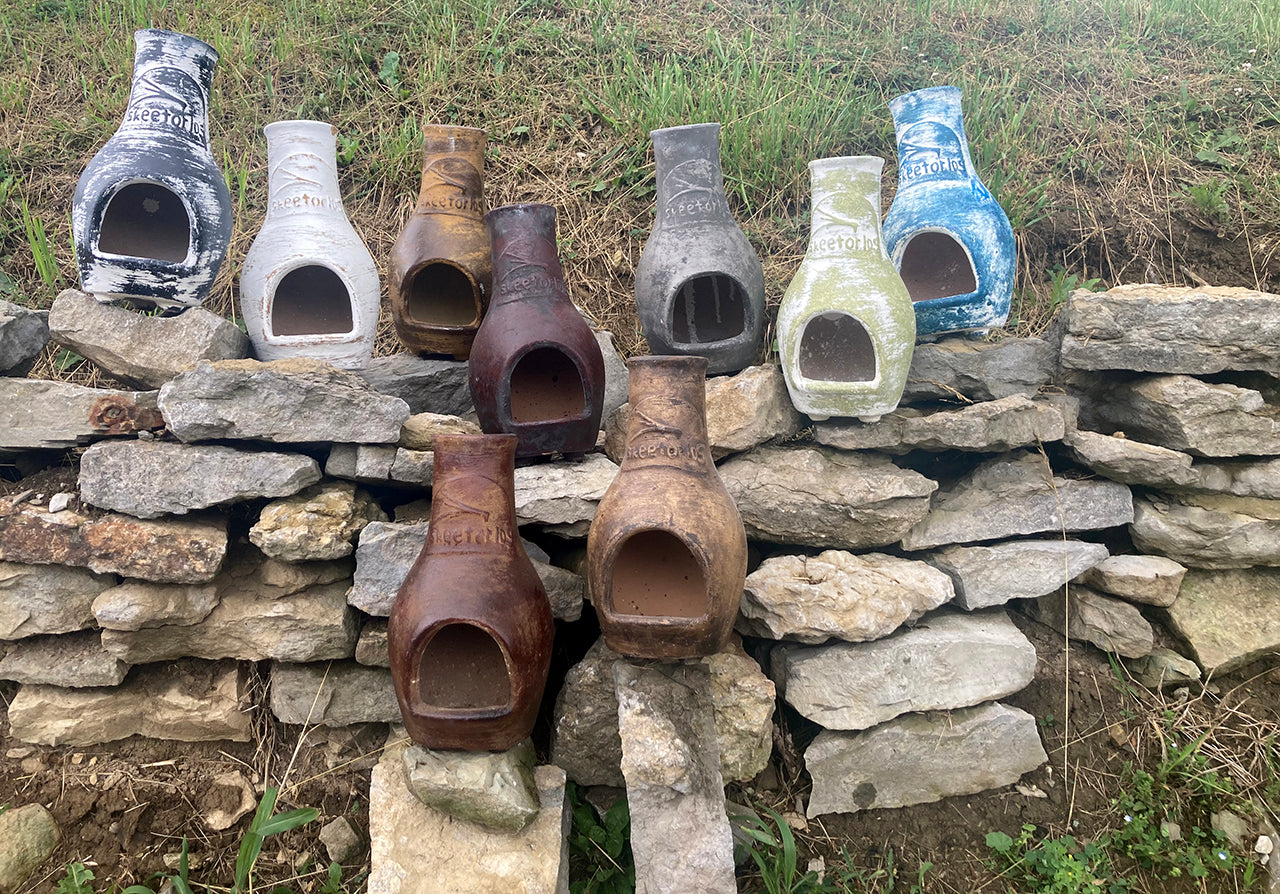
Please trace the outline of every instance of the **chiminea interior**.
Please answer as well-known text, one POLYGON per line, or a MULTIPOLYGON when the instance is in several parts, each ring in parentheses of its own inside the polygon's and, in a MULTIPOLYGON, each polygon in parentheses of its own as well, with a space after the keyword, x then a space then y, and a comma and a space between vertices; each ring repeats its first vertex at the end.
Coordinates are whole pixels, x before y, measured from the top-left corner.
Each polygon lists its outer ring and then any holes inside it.
POLYGON ((585 387, 576 365, 566 353, 553 347, 540 347, 529 351, 517 362, 510 375, 510 407, 512 421, 519 423, 546 421, 577 417, 585 412, 586 402, 585 387))
POLYGON ((324 335, 350 333, 354 327, 351 297, 345 284, 335 271, 325 266, 313 264, 299 267, 286 274, 277 285, 271 304, 271 332, 275 335, 324 335))
POLYGON ((617 614, 656 617, 700 618, 708 615, 708 585, 702 567, 687 545, 679 537, 664 531, 642 531, 628 536, 619 549, 613 562, 610 596, 613 608, 617 614))
POLYGON ((423 704, 431 708, 474 709, 496 709, 509 707, 511 700, 511 682, 505 656, 498 642, 484 629, 468 623, 451 623, 440 628, 423 647, 418 660, 417 677, 418 697, 423 704))
POLYGON ((121 188, 109 200, 101 221, 97 247, 100 252, 172 262, 183 262, 189 254, 192 232, 190 216, 180 198, 162 185, 150 182, 135 182, 121 188))
POLYGON ((976 275, 968 254, 960 243, 948 234, 939 232, 921 232, 912 237, 904 250, 900 273, 914 302, 971 293, 977 290, 976 275))
POLYGON ((734 278, 725 274, 716 273, 699 275, 684 281, 677 290, 672 303, 672 335, 674 343, 703 344, 723 341, 741 335, 745 329, 748 300, 746 289, 734 278))
POLYGON ((829 311, 817 315, 808 322, 801 337, 799 349, 799 371, 801 376, 810 380, 848 382, 871 381, 876 377, 877 359, 872 341, 866 327, 852 315, 829 311))
POLYGON ((413 321, 427 325, 456 326, 474 325, 479 319, 480 300, 477 286, 465 272, 453 264, 438 261, 427 264, 409 276, 403 286, 405 313, 413 321))

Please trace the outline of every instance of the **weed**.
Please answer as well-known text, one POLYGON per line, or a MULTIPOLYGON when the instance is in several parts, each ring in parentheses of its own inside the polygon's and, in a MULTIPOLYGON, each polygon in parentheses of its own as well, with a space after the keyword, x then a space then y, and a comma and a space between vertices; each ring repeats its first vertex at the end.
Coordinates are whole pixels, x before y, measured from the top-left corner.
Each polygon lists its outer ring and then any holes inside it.
POLYGON ((1050 278, 1051 295, 1050 302, 1051 312, 1055 312, 1062 306, 1072 293, 1078 289, 1083 289, 1089 291, 1096 291, 1103 287, 1100 278, 1092 278, 1082 279, 1079 275, 1069 272, 1059 265, 1051 271, 1050 278))
POLYGON ((1183 194, 1191 210, 1200 218, 1216 227, 1225 225, 1228 221, 1230 209, 1225 198, 1231 185, 1227 180, 1213 180, 1205 183, 1191 185, 1185 188, 1183 194))
POLYGON ((568 783, 567 794, 572 812, 572 829, 568 841, 571 858, 571 894, 631 894, 635 889, 635 867, 630 845, 630 817, 626 798, 619 798, 606 813, 602 822, 598 821, 594 808, 586 802, 574 784, 568 783))
POLYGON ((997 855, 989 864, 991 868, 1027 886, 1025 890, 1049 894, 1080 894, 1105 891, 1109 894, 1122 894, 1130 889, 1128 881, 1117 877, 1105 850, 1096 843, 1078 843, 1071 834, 1035 841, 1036 826, 1026 823, 1016 839, 1003 832, 991 832, 986 837, 986 843, 997 855))
POLYGON ((820 891, 820 881, 816 873, 799 871, 797 851, 794 836, 786 821, 773 809, 764 807, 773 823, 754 817, 743 827, 743 832, 756 842, 751 848, 750 855, 758 870, 761 883, 767 894, 797 894, 820 891))

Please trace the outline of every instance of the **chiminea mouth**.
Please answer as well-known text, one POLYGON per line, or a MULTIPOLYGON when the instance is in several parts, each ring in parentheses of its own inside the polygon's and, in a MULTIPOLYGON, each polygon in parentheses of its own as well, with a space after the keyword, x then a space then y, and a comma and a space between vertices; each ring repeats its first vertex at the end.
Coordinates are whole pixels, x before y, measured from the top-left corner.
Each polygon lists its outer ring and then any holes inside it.
POLYGON ((903 250, 900 274, 914 303, 948 298, 961 299, 976 294, 978 287, 976 268, 968 248, 952 234, 943 230, 932 229, 918 232, 909 238, 903 250))
POLYGON ((410 697, 414 713, 424 717, 449 715, 476 719, 500 716, 512 710, 512 684, 509 657, 500 641, 487 629, 471 621, 455 620, 446 623, 426 635, 411 666, 410 697))
POLYGON ((750 299, 745 286, 736 278, 726 273, 708 272, 689 277, 675 288, 670 304, 673 343, 683 350, 695 350, 719 343, 741 339, 747 333, 750 313, 750 299))
POLYGON ((684 540, 673 532, 647 528, 628 535, 618 547, 613 557, 606 584, 608 604, 614 614, 626 618, 628 623, 692 623, 706 620, 709 615, 709 585, 703 564, 684 540))
POLYGON ((835 311, 826 311, 813 316, 805 323, 799 339, 798 366, 800 376, 810 382, 851 383, 875 384, 879 377, 879 360, 874 342, 865 325, 851 314, 835 311))
POLYGON ((481 290, 479 285, 463 267, 445 260, 433 259, 413 269, 405 278, 401 288, 405 320, 414 325, 431 327, 464 329, 477 327, 481 317, 481 290))
POLYGON ((318 263, 304 263, 287 271, 280 277, 267 301, 267 336, 275 340, 290 340, 301 337, 313 340, 318 337, 349 337, 356 331, 351 289, 343 277, 329 266, 318 263))
POLYGON ((517 425, 527 425, 562 422, 587 418, 587 394, 583 377, 574 360, 569 354, 555 346, 536 346, 524 353, 512 368, 508 382, 510 419, 517 425))
POLYGON ((135 178, 118 184, 104 207, 93 251, 104 256, 189 265, 193 260, 193 230, 190 210, 179 196, 163 184, 155 181, 135 178))

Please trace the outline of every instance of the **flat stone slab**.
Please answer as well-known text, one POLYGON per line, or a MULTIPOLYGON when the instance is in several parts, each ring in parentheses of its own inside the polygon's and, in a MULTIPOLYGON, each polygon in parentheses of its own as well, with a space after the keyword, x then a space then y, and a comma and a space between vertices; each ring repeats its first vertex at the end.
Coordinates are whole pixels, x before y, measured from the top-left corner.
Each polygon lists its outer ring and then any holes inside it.
POLYGON ((98 301, 90 294, 69 288, 57 295, 49 314, 49 326, 53 339, 124 382, 146 388, 158 388, 199 360, 217 361, 249 357, 251 350, 249 339, 234 323, 203 308, 189 308, 175 316, 152 316, 98 301))
POLYGON ((709 675, 705 666, 691 663, 662 663, 649 667, 638 667, 620 660, 613 665, 622 751, 622 760, 631 824, 631 841, 636 870, 636 891, 651 894, 686 894, 693 891, 709 894, 736 894, 732 835, 727 815, 711 704, 709 675))
POLYGON ((566 536, 585 537, 600 501, 618 473, 619 467, 602 454, 586 454, 581 456, 554 462, 517 467, 514 474, 514 498, 518 525, 539 524, 566 536))
POLYGON ((28 308, 0 299, 0 375, 24 377, 49 340, 49 328, 44 315, 28 308))
POLYGON ((805 753, 805 763, 814 783, 806 814, 811 818, 831 813, 854 813, 862 810, 933 802, 949 796, 972 794, 1011 784, 1048 761, 1032 715, 996 702, 939 715, 908 714, 861 733, 821 731, 805 753))
POLYGON ((366 667, 352 661, 339 661, 305 664, 274 661, 270 671, 270 706, 273 714, 282 723, 340 727, 354 724, 379 722, 400 723, 401 717, 389 669, 366 667))
POLYGON ((1214 493, 1271 500, 1280 500, 1280 458, 1275 459, 1210 462, 1198 462, 1193 466, 1194 479, 1184 487, 1174 487, 1168 489, 1214 493))
POLYGON ((534 771, 539 800, 538 817, 520 833, 498 831, 455 818, 426 806, 411 792, 402 754, 403 744, 388 748, 372 773, 369 796, 371 855, 371 868, 367 888, 369 894, 555 894, 568 894, 568 837, 572 818, 565 796, 565 775, 557 766, 541 766, 534 771))
POLYGON ((416 797, 426 806, 462 820, 510 833, 519 833, 537 817, 540 807, 535 777, 536 756, 531 739, 527 739, 503 752, 476 752, 433 750, 414 745, 404 750, 403 754, 409 787, 416 797))
POLYGON ((203 583, 215 577, 227 550, 227 519, 221 515, 205 514, 182 519, 144 520, 118 514, 93 515, 67 510, 53 514, 0 499, 0 561, 33 564, 62 564, 147 580, 183 583, 203 583))
POLYGON ((480 426, 476 423, 458 416, 433 413, 417 413, 410 416, 403 426, 398 446, 415 451, 431 451, 434 447, 435 438, 441 434, 481 434, 480 426))
POLYGON ((1103 476, 1122 483, 1155 487, 1176 487, 1194 483, 1198 478, 1192 467, 1192 456, 1182 452, 1125 438, 1081 430, 1067 434, 1063 441, 1067 454, 1078 463, 1103 476))
POLYGON ((833 638, 851 642, 869 641, 889 635, 901 625, 951 600, 955 594, 951 579, 945 573, 923 562, 873 553, 862 555, 829 549, 815 557, 797 555, 768 558, 747 577, 736 629, 747 635, 817 644, 833 638))
POLYGON ((396 444, 411 410, 401 399, 380 394, 361 376, 313 359, 297 358, 263 363, 255 360, 201 361, 162 387, 158 400, 169 428, 182 442, 210 440, 261 440, 273 442, 335 442, 396 444))
POLYGON ((985 462, 967 475, 939 489, 928 514, 902 537, 902 547, 909 550, 1051 532, 1074 532, 1115 527, 1133 521, 1133 500, 1129 487, 1114 481, 1070 479, 1051 474, 1045 458, 1029 451, 1002 455, 985 462))
POLYGON ((5 656, 0 661, 0 678, 25 683, 77 688, 119 685, 130 667, 108 653, 101 647, 101 634, 96 631, 81 631, 60 635, 28 638, 8 645, 5 656))
POLYGON ((191 511, 263 497, 286 497, 321 480, 318 463, 306 455, 269 451, 254 451, 214 445, 191 445, 160 441, 124 440, 96 443, 82 454, 78 483, 82 500, 92 505, 141 518, 186 514, 191 511))
POLYGON ((1104 545, 1069 539, 1028 539, 1010 541, 984 546, 949 546, 921 556, 922 560, 947 573, 952 579, 955 590, 954 604, 967 611, 1004 604, 1013 599, 1036 598, 1053 592, 1108 557, 1109 553, 1104 545))
POLYGON ((836 423, 826 422, 815 425, 815 439, 822 444, 847 450, 876 450, 901 455, 916 449, 936 452, 953 449, 982 452, 1003 452, 1022 447, 1062 440, 1066 430, 1063 415, 1056 406, 1017 394, 997 400, 977 403, 957 408, 929 410, 903 406, 872 424, 849 420, 836 423))
POLYGON ((54 565, 31 565, 0 561, 0 640, 15 640, 34 635, 66 633, 94 626, 93 602, 99 594, 116 585, 115 575, 95 573, 85 569, 54 565))
POLYGON ((1280 596, 1280 568, 1252 568, 1227 570, 1189 570, 1183 581, 1179 597, 1168 609, 1168 619, 1174 632, 1191 646, 1196 662, 1209 674, 1227 673, 1280 650, 1280 611, 1276 611, 1280 596))
POLYGON ((64 382, 8 377, 0 377, 0 449, 63 449, 108 437, 124 435, 161 428, 166 421, 157 407, 158 391, 136 392, 91 388, 64 382))
POLYGON ((425 358, 409 353, 399 353, 394 355, 372 358, 368 366, 358 372, 377 392, 403 400, 414 414, 428 412, 446 415, 467 416, 475 413, 470 393, 468 366, 467 362, 437 358, 425 358))
POLYGON ((430 488, 433 482, 434 453, 428 451, 383 445, 335 444, 331 449, 325 467, 325 474, 330 477, 349 479, 357 482, 388 485, 405 485, 412 488, 430 488))
POLYGON ((1062 592, 1048 595, 1026 604, 1027 614, 1066 636, 1091 643, 1104 651, 1112 652, 1126 658, 1140 658, 1150 653, 1154 645, 1154 633, 1150 624, 1135 606, 1077 584, 1069 587, 1065 601, 1062 592))
POLYGON ((972 614, 940 612, 929 615, 913 627, 870 643, 835 643, 819 646, 783 645, 771 651, 771 675, 790 704, 804 716, 828 729, 859 730, 874 726, 905 713, 962 708, 1008 696, 1026 687, 1035 676, 1036 649, 999 608, 972 614))
POLYGON ((1186 566, 1208 568, 1243 568, 1258 565, 1280 565, 1280 501, 1218 495, 1189 495, 1169 496, 1150 494, 1135 499, 1135 515, 1130 531, 1135 546, 1144 552, 1162 554, 1186 566))
POLYGON ((852 549, 889 545, 897 541, 929 511, 929 498, 938 484, 915 472, 897 467, 887 456, 844 452, 828 448, 800 447, 763 447, 728 459, 718 468, 721 477, 738 507, 749 538, 780 543, 852 549))
POLYGON ((1074 291, 1062 311, 1065 325, 1060 357, 1063 366, 1085 370, 1114 369, 1166 373, 1210 374, 1227 370, 1259 370, 1280 374, 1280 296, 1236 287, 1175 287, 1143 284, 1119 286, 1104 292, 1074 291))
POLYGON ((997 342, 977 342, 960 336, 915 346, 902 401, 906 403, 940 400, 953 401, 958 397, 976 401, 991 401, 1015 395, 1033 397, 1053 376, 1057 369, 1057 346, 1039 338, 1007 338, 997 342))
POLYGON ((1126 661, 1125 665, 1136 681, 1150 689, 1157 690, 1198 682, 1202 677, 1199 665, 1168 649, 1154 648, 1150 654, 1141 658, 1126 661))
POLYGON ((8 708, 11 736, 20 741, 52 746, 101 744, 139 735, 151 738, 184 741, 251 741, 252 732, 251 714, 241 707, 249 703, 246 667, 233 661, 183 661, 171 664, 134 668, 123 684, 113 688, 72 689, 37 685, 21 686, 8 708))
POLYGON ((1119 555, 1107 558, 1084 573, 1079 582, 1096 590, 1132 602, 1158 606, 1170 606, 1177 597, 1187 569, 1166 557, 1141 555, 1119 555))

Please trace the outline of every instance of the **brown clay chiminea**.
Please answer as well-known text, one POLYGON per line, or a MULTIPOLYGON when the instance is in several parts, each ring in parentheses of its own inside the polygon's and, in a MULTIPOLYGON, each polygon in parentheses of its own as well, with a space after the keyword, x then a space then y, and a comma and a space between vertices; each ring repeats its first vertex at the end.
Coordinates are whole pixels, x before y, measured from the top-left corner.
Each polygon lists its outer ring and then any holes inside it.
POLYGON ((588 537, 588 584, 608 647, 630 657, 670 659, 711 655, 724 646, 738 611, 746 573, 747 540, 739 512, 716 471, 708 444, 705 408, 706 358, 699 356, 649 356, 630 359, 630 412, 623 466, 600 503, 588 537))
POLYGON ((436 436, 432 504, 426 544, 397 594, 388 629, 392 676, 406 730, 415 742, 429 748, 500 752, 514 746, 532 731, 548 676, 554 623, 546 592, 519 539, 515 519, 513 473, 516 438, 511 435, 448 435, 436 436))
POLYGON ((458 359, 466 359, 487 305, 491 282, 489 234, 484 221, 483 173, 486 136, 482 129, 443 125, 425 125, 421 188, 415 209, 394 244, 391 259, 391 300, 393 321, 400 341, 413 352, 448 354, 458 359))
POLYGON ((560 452, 581 452, 594 448, 599 430, 604 398, 604 367, 602 353, 590 327, 570 300, 556 251, 555 208, 541 204, 517 204, 500 207, 486 214, 492 247, 494 289, 491 305, 476 336, 469 361, 469 385, 480 425, 485 432, 508 432, 518 435, 517 456, 525 457, 560 452))

